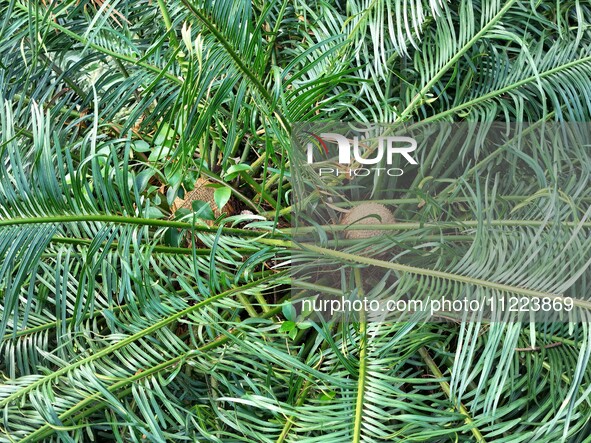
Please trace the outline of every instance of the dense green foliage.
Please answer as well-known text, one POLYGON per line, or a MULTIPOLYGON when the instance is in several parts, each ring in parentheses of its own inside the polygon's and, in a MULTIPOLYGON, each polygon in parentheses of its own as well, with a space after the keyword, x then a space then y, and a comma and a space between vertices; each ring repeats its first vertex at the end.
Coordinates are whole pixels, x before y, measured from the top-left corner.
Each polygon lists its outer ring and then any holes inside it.
MULTIPOLYGON (((582 1, 406 0, 299 1, 189 0, 0 0, 0 442, 71 441, 354 442, 392 441, 591 442, 591 330, 586 323, 484 323, 475 319, 458 323, 387 323, 293 324, 289 312, 289 227, 292 197, 289 184, 290 132, 294 122, 330 119, 364 122, 514 122, 587 122, 591 120, 591 4, 582 1), (205 204, 171 214, 171 203, 202 176, 219 185, 218 202, 230 198, 235 210, 216 219, 205 204)), ((589 217, 591 159, 588 146, 561 141, 554 144, 473 151, 438 148, 421 154, 420 170, 411 181, 384 183, 399 220, 410 223, 395 235, 388 267, 414 293, 471 291, 483 296, 504 291, 567 294, 581 301, 591 291, 589 217)), ((349 263, 367 246, 351 245, 349 263)))

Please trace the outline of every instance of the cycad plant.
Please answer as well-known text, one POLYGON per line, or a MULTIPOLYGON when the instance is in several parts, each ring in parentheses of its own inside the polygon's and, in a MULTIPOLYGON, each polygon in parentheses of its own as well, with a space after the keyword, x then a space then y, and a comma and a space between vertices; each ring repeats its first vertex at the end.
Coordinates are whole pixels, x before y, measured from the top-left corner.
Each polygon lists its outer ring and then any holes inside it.
POLYGON ((582 1, 402 0, 345 1, 143 0, 1 0, 0 5, 0 301, 0 442, 60 441, 365 442, 390 441, 462 442, 591 442, 591 334, 586 315, 591 276, 589 131, 584 123, 591 120, 591 4, 582 1), (378 297, 392 277, 405 295, 468 294, 482 298, 504 294, 570 296, 582 310, 576 322, 486 322, 477 315, 450 322, 399 321, 300 321, 291 304, 289 264, 305 256, 290 236, 294 204, 291 136, 295 123, 327 120, 400 125, 470 123, 484 131, 494 121, 531 128, 563 128, 546 143, 505 143, 477 148, 457 140, 421 150, 415 176, 382 181, 378 198, 394 209, 396 222, 377 245, 364 238, 333 250, 329 239, 313 252, 326 264, 337 268, 339 285, 326 288, 338 293, 357 291, 378 297), (190 209, 173 210, 173 202, 193 189, 199 176, 215 188, 214 201, 193 201, 190 209), (369 287, 363 276, 369 265, 385 270, 369 287))

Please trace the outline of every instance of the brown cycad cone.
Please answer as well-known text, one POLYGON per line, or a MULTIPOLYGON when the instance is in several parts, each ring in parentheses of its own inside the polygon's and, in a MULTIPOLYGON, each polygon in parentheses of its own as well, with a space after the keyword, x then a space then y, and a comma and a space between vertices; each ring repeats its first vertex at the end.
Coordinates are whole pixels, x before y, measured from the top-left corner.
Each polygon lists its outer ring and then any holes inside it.
MULTIPOLYGON (((383 225, 396 223, 394 217, 391 211, 385 206, 381 204, 368 202, 369 203, 363 203, 354 207, 342 217, 341 224, 348 225, 383 225)), ((379 230, 354 230, 345 228, 345 236, 349 239, 362 239, 385 234, 387 231, 379 230)))
MULTIPOLYGON (((220 216, 222 211, 216 205, 214 197, 215 188, 208 186, 213 183, 201 177, 196 182, 194 189, 189 191, 185 192, 184 199, 177 197, 174 201, 171 208, 173 213, 182 208, 192 210, 192 202, 198 200, 206 202, 210 205, 216 217, 220 216)), ((232 198, 222 209, 227 213, 231 215, 233 212, 232 198)))

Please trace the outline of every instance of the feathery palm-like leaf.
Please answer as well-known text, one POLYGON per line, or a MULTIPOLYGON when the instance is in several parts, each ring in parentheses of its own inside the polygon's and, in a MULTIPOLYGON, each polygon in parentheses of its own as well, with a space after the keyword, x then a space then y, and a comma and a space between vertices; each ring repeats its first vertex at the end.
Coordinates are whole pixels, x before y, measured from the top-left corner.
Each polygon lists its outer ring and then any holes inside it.
POLYGON ((487 322, 467 317, 451 323, 425 323, 410 315, 403 321, 297 322, 286 302, 288 278, 279 269, 298 259, 286 234, 294 200, 290 182, 290 130, 299 121, 341 120, 403 124, 416 130, 443 122, 436 147, 416 150, 421 164, 415 178, 380 178, 380 197, 396 207, 397 225, 389 236, 322 250, 324 264, 336 267, 337 293, 367 294, 378 299, 437 295, 566 294, 586 308, 590 282, 589 157, 585 122, 590 120, 591 8, 586 2, 444 1, 391 0, 338 2, 213 0, 73 0, 64 2, 7 0, 0 4, 0 260, 0 441, 207 441, 282 442, 405 441, 584 442, 591 431, 590 330, 584 309, 578 323, 487 322), (211 220, 203 205, 172 214, 171 204, 201 176, 230 190, 238 213, 211 220), (472 143, 484 139, 494 120, 524 126, 498 144, 472 143), (471 136, 450 129, 458 120, 474 124, 471 136), (543 128, 569 128, 556 137, 536 138, 543 128), (360 279, 369 266, 382 269, 376 278, 360 279))

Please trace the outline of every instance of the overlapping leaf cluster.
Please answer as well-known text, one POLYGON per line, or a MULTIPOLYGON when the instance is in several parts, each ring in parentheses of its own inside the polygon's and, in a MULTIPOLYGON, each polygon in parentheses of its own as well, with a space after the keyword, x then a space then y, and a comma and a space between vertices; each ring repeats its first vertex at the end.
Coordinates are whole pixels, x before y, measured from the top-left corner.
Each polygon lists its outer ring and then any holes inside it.
MULTIPOLYGON (((290 311, 285 276, 292 197, 289 183, 290 133, 294 122, 329 119, 409 124, 461 121, 477 123, 483 135, 492 121, 543 126, 591 120, 591 6, 583 1, 540 2, 376 0, 372 1, 114 0, 4 1, 0 4, 0 393, 0 441, 308 441, 401 441, 588 442, 591 425, 590 329, 586 323, 485 323, 474 317, 458 323, 380 322, 298 324, 290 311), (231 189, 237 212, 209 223, 193 213, 172 215, 171 203, 200 176, 231 189)), ((566 294, 582 302, 588 298, 590 275, 588 127, 581 123, 575 136, 546 137, 547 143, 514 141, 476 149, 443 131, 435 148, 420 150, 420 169, 413 179, 389 177, 380 182, 402 223, 386 242, 352 244, 339 255, 327 249, 326 263, 340 265, 341 291, 360 291, 354 268, 376 263, 386 270, 380 280, 360 289, 375 296, 425 296, 431 291, 484 297, 504 292, 566 294), (384 287, 394 275, 398 287, 384 287)))

